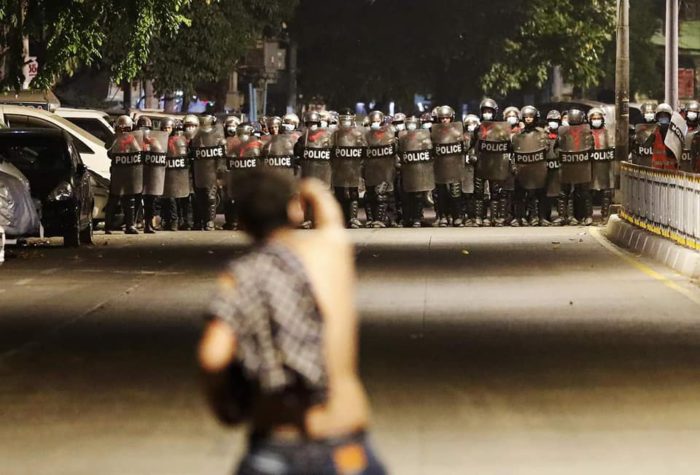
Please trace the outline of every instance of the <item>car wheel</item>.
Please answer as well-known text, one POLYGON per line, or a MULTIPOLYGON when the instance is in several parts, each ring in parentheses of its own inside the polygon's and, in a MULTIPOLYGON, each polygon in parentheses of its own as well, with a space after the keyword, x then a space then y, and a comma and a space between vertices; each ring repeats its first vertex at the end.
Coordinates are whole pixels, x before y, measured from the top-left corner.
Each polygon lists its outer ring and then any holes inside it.
POLYGON ((80 241, 81 233, 78 226, 76 225, 67 230, 64 234, 64 247, 71 248, 76 248, 80 246, 80 241))
POLYGON ((94 229, 93 225, 94 221, 92 218, 92 212, 90 218, 88 221, 88 225, 84 229, 80 231, 79 236, 80 243, 85 244, 89 244, 87 245, 93 244, 93 233, 94 229))

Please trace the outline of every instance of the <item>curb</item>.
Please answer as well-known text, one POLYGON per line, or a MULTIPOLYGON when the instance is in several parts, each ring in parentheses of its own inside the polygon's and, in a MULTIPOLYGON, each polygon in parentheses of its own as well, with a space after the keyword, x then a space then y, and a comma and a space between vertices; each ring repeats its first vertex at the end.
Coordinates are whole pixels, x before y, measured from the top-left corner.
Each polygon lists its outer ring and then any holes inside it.
POLYGON ((644 256, 655 260, 669 267, 682 274, 692 278, 700 278, 700 252, 695 251, 678 245, 671 241, 655 235, 624 221, 616 215, 612 215, 602 234, 616 245, 638 253, 644 256))

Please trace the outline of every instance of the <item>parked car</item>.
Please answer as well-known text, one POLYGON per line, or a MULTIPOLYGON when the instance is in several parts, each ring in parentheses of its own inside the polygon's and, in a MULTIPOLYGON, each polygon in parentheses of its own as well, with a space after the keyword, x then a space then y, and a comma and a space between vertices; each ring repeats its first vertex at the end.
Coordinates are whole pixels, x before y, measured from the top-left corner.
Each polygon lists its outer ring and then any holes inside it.
POLYGON ((36 204, 31 195, 29 181, 23 173, 14 165, 6 159, 4 155, 0 153, 0 223, 6 235, 11 240, 25 236, 43 235, 36 204))
POLYGON ((115 132, 111 124, 109 115, 105 112, 97 110, 58 107, 55 112, 55 114, 66 119, 104 142, 107 149, 109 149, 115 138, 115 132))
POLYGON ((0 104, 0 121, 4 122, 9 128, 49 128, 66 131, 70 135, 77 150, 90 172, 95 200, 95 207, 93 214, 96 221, 104 219, 104 209, 107 202, 109 191, 110 168, 111 162, 107 154, 107 150, 103 141, 64 118, 50 112, 30 107, 0 104))
POLYGON ((70 134, 64 131, 52 129, 0 129, 0 155, 4 161, 11 163, 28 179, 30 191, 38 210, 45 236, 64 236, 64 246, 74 247, 92 242, 94 200, 89 173, 79 154, 70 134))

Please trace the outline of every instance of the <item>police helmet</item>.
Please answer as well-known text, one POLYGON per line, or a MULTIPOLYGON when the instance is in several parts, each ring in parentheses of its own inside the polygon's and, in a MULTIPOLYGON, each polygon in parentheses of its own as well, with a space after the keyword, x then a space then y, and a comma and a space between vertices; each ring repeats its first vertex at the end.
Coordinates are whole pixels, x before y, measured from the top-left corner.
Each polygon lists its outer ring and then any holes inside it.
POLYGON ((305 112, 304 117, 304 123, 307 124, 318 124, 322 121, 321 120, 320 114, 316 111, 312 110, 309 110, 305 112))
POLYGON ((436 115, 438 119, 439 120, 444 118, 448 118, 453 120, 455 116, 455 112, 453 108, 447 105, 444 105, 437 108, 436 115))
POLYGON ((533 106, 531 105, 525 105, 520 112, 520 113, 523 119, 530 117, 534 119, 536 121, 539 119, 540 115, 539 110, 533 106))
POLYGON ((696 100, 691 100, 685 105, 686 112, 700 112, 700 103, 696 100))
POLYGON ((594 116, 598 115, 604 122, 605 120, 605 115, 604 111, 600 108, 596 107, 592 107, 588 112, 587 116, 589 123, 593 118, 594 116))
POLYGON ((225 129, 230 128, 235 128, 240 124, 240 120, 238 117, 234 116, 229 116, 225 119, 224 123, 224 127, 225 129))
POLYGON ((551 110, 546 114, 546 119, 548 122, 552 121, 556 121, 561 122, 561 120, 562 116, 560 112, 556 110, 551 110))
POLYGON ((150 118, 146 116, 140 116, 137 121, 137 128, 140 129, 148 129, 148 130, 152 129, 152 122, 150 118))
POLYGON ((662 114, 667 114, 671 117, 673 113, 673 109, 669 104, 665 103, 662 103, 657 106, 655 114, 655 118, 658 119, 659 115, 662 114))
POLYGON ((191 126, 198 127, 200 124, 199 118, 193 114, 189 114, 184 117, 183 122, 183 127, 186 127, 191 126))
POLYGON ((167 128, 168 129, 174 130, 175 122, 173 118, 169 117, 168 117, 161 120, 160 125, 160 130, 165 132, 167 128))
POLYGON ((568 123, 571 125, 578 125, 582 124, 586 122, 586 116, 584 112, 578 109, 570 109, 567 114, 568 118, 568 123))
POLYGON ((236 131, 236 135, 239 137, 246 136, 250 136, 254 134, 255 130, 255 129, 251 123, 247 122, 242 122, 237 126, 236 131))
POLYGON ((392 118, 392 124, 400 123, 404 123, 406 120, 406 115, 403 113, 400 112, 395 114, 394 115, 392 118))
POLYGON ((385 116, 383 112, 381 111, 375 110, 370 112, 368 116, 369 120, 370 123, 377 122, 381 124, 385 123, 384 122, 385 116))
POLYGON ((404 121, 406 125, 411 124, 416 124, 416 127, 420 126, 421 122, 421 120, 417 117, 415 115, 411 115, 411 116, 405 118, 404 121))
POLYGON ((494 100, 490 98, 485 98, 485 99, 481 101, 479 108, 482 113, 484 109, 492 109, 495 113, 499 111, 498 105, 495 100, 494 100))
POLYGON ((433 121, 433 117, 432 116, 429 112, 426 112, 422 114, 420 118, 421 124, 430 123, 433 121))
POLYGON ((300 120, 297 114, 293 113, 287 113, 283 118, 283 123, 290 124, 291 124, 296 128, 299 126, 300 120))
POLYGON ((280 127, 282 123, 282 119, 280 117, 276 116, 270 116, 272 117, 268 117, 266 122, 268 129, 270 129, 275 126, 280 127))
POLYGON ((513 106, 510 106, 505 108, 503 112, 503 116, 504 118, 510 116, 514 114, 517 118, 520 118, 520 111, 517 107, 513 106))
POLYGON ((127 115, 122 115, 117 118, 115 124, 115 128, 119 131, 127 132, 133 130, 133 120, 127 115))

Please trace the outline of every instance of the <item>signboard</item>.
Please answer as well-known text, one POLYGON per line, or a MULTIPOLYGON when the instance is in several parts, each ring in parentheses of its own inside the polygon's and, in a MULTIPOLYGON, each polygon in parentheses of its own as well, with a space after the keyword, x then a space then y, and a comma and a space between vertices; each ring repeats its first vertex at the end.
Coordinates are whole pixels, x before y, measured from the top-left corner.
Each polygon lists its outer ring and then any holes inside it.
POLYGON ((39 64, 36 57, 30 56, 25 58, 24 64, 22 70, 24 77, 23 89, 28 89, 30 83, 36 76, 38 72, 39 64))
POLYGON ((695 70, 691 68, 678 68, 678 97, 684 99, 690 99, 695 97, 695 70))

